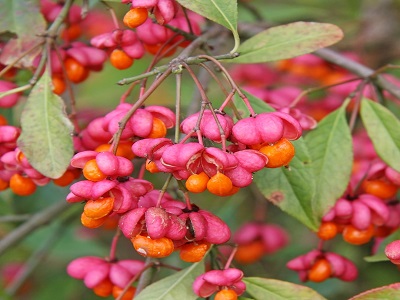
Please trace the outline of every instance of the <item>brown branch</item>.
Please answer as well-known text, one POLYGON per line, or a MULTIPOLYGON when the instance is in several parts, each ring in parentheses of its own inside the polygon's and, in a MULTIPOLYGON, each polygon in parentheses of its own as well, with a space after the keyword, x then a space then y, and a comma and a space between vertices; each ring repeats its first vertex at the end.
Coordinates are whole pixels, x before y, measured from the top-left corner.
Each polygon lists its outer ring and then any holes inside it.
MULTIPOLYGON (((371 69, 364 65, 350 59, 331 49, 323 48, 312 53, 316 55, 327 61, 337 65, 347 70, 356 75, 365 79, 369 78, 375 84, 381 88, 387 91, 394 96, 400 100, 400 87, 392 83, 385 79, 382 75, 378 75, 375 70, 371 69)), ((246 37, 250 37, 268 28, 265 26, 260 26, 252 24, 244 23, 239 25, 239 33, 246 37)))
POLYGON ((374 83, 394 96, 400 100, 400 87, 392 83, 387 80, 381 75, 376 74, 375 70, 369 68, 338 53, 333 50, 325 48, 315 51, 314 54, 329 62, 330 62, 346 69, 354 74, 364 78, 370 78, 374 83))
POLYGON ((64 199, 54 204, 46 209, 39 212, 32 216, 33 217, 12 231, 10 233, 0 240, 0 255, 1 255, 10 248, 26 237, 30 233, 42 226, 50 222, 67 209, 69 205, 64 199))

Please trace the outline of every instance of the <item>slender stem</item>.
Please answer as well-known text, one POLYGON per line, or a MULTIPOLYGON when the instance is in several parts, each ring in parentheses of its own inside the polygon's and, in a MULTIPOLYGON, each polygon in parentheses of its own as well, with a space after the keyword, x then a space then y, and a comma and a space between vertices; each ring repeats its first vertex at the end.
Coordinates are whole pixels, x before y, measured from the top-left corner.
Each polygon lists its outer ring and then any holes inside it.
POLYGON ((115 260, 116 256, 116 252, 117 246, 118 241, 121 234, 121 231, 118 227, 117 229, 112 240, 111 246, 110 249, 109 260, 111 261, 115 260))
POLYGON ((11 222, 16 222, 25 221, 32 217, 30 214, 23 214, 19 215, 9 215, 1 216, 0 219, 0 223, 11 222))
POLYGON ((340 66, 357 75, 364 78, 371 78, 377 85, 386 90, 391 94, 400 100, 400 87, 390 82, 380 75, 376 75, 376 71, 365 66, 342 55, 330 49, 325 49, 316 50, 315 54, 325 60, 340 66))
POLYGON ((185 191, 184 193, 184 197, 186 204, 186 205, 189 210, 192 210, 192 206, 189 195, 188 191, 185 191))
MULTIPOLYGON (((137 273, 126 285, 121 293, 115 300, 120 300, 122 299, 124 295, 136 280, 147 270, 154 267, 162 267, 170 269, 176 271, 181 271, 181 269, 173 266, 161 263, 157 261, 152 261, 144 266, 142 270, 137 273)), ((135 297, 139 292, 137 287, 135 297)), ((150 260, 150 258, 147 259, 150 260)))
MULTIPOLYGON (((187 32, 176 27, 172 26, 168 24, 164 24, 163 26, 178 34, 176 36, 182 35, 180 36, 182 36, 187 40, 193 41, 194 40, 198 37, 197 36, 193 34, 187 32)), ((190 24, 190 22, 187 23, 190 24)))
POLYGON ((291 102, 289 106, 290 108, 294 108, 300 101, 303 97, 314 92, 315 92, 333 87, 341 85, 347 83, 359 80, 361 80, 362 79, 358 77, 352 79, 341 81, 337 83, 323 86, 319 87, 310 88, 303 91, 291 102))
POLYGON ((162 82, 170 75, 172 71, 170 67, 158 78, 157 78, 143 96, 133 105, 120 122, 119 125, 119 129, 116 133, 113 138, 113 147, 115 152, 117 148, 117 146, 120 140, 122 132, 124 129, 128 121, 134 113, 147 99, 162 82))
POLYGON ((212 68, 208 67, 205 63, 200 63, 199 65, 208 72, 209 75, 216 81, 220 88, 226 96, 228 95, 228 91, 227 90, 222 83, 222 82, 211 69, 212 68))
POLYGON ((202 85, 200 82, 197 77, 189 66, 184 61, 182 64, 186 69, 191 76, 196 85, 201 96, 202 101, 208 104, 210 101, 208 98, 202 85))
POLYGON ((190 23, 190 19, 188 15, 187 9, 184 7, 182 7, 183 9, 184 16, 188 26, 190 34, 193 35, 194 35, 194 33, 191 22, 190 23))
POLYGON ((317 250, 322 251, 323 247, 325 241, 321 239, 320 239, 317 246, 317 250))
POLYGON ((59 215, 64 212, 69 208, 69 204, 65 200, 61 200, 46 209, 39 212, 35 214, 28 220, 12 231, 7 235, 0 240, 0 255, 16 244, 27 236, 32 232, 38 228, 42 226, 55 219, 59 215))
POLYGON ((236 253, 238 248, 237 249, 237 245, 236 244, 230 255, 224 267, 224 269, 228 269, 230 266, 236 253))
POLYGON ((149 258, 149 256, 146 260, 144 269, 132 279, 132 283, 136 281, 139 276, 140 276, 136 289, 135 296, 137 296, 145 287, 149 285, 152 279, 154 272, 155 271, 151 268, 158 263, 156 261, 154 258, 149 258))
MULTIPOLYGON (((313 53, 326 61, 330 62, 343 68, 360 77, 365 78, 372 77, 373 80, 378 86, 387 91, 398 99, 400 99, 400 87, 393 83, 387 80, 381 75, 376 76, 376 71, 348 58, 331 49, 326 48, 320 49, 313 53)), ((246 37, 250 37, 266 29, 268 27, 264 25, 262 26, 246 23, 242 23, 239 27, 239 31, 241 35, 246 37)))
POLYGON ((181 89, 182 79, 182 75, 183 74, 179 73, 175 75, 176 81, 176 92, 175 111, 175 125, 174 142, 177 143, 179 142, 180 132, 180 122, 181 102, 181 89))
POLYGON ((40 46, 42 46, 45 42, 45 40, 42 40, 42 41, 30 48, 25 51, 19 56, 10 63, 3 69, 0 72, 0 78, 8 71, 19 61, 24 57, 29 54, 29 53, 33 51, 40 46))
MULTIPOLYGON (((118 85, 124 85, 129 84, 135 81, 140 80, 144 78, 150 77, 162 73, 169 68, 170 68, 170 64, 166 65, 165 65, 154 68, 154 70, 149 72, 144 73, 133 77, 125 78, 117 82, 118 85)), ((190 65, 197 65, 202 62, 206 62, 206 59, 201 59, 197 56, 193 57, 189 57, 183 61, 190 65)), ((237 57, 237 55, 227 54, 222 54, 224 55, 215 56, 215 60, 231 59, 235 57, 237 57)))
POLYGON ((55 36, 60 26, 61 26, 65 19, 74 1, 75 0, 66 0, 64 3, 64 5, 57 17, 48 29, 46 33, 50 36, 55 36))
POLYGON ((164 195, 170 183, 172 178, 173 178, 173 175, 171 174, 169 174, 167 179, 162 188, 160 191, 160 192, 157 202, 156 207, 161 207, 161 202, 164 195))
MULTIPOLYGON (((198 90, 194 89, 192 97, 190 101, 190 103, 186 111, 186 115, 188 116, 193 114, 199 111, 201 107, 201 96, 198 90)), ((207 71, 203 68, 198 72, 198 78, 201 85, 207 88, 209 84, 211 78, 207 71)))
POLYGON ((40 264, 44 261, 46 257, 49 253, 51 248, 55 246, 62 236, 66 228, 67 228, 66 223, 70 222, 73 218, 68 218, 63 221, 59 223, 55 229, 50 235, 36 250, 25 263, 22 271, 17 274, 11 285, 6 288, 6 293, 11 296, 14 296, 22 286, 27 279, 40 264))
POLYGON ((120 103, 124 103, 125 102, 127 97, 129 97, 130 94, 136 85, 140 83, 139 81, 136 81, 132 82, 128 88, 122 95, 120 98, 120 103))
POLYGON ((236 90, 238 94, 242 99, 245 104, 249 110, 251 116, 255 116, 256 114, 249 101, 247 97, 242 92, 233 79, 229 73, 218 60, 211 56, 205 55, 199 55, 199 58, 203 58, 213 62, 213 63, 219 67, 226 77, 231 86, 236 90))
POLYGON ((9 90, 5 92, 1 92, 0 95, 0 99, 6 96, 16 93, 22 92, 26 90, 31 88, 32 86, 31 84, 27 84, 27 85, 22 86, 9 90))
POLYGON ((143 179, 144 177, 144 176, 146 169, 146 162, 148 161, 145 161, 141 166, 138 176, 138 179, 143 179))
MULTIPOLYGON (((156 264, 155 262, 151 262, 146 265, 145 265, 143 269, 134 276, 126 285, 120 294, 115 300, 121 300, 125 294, 132 285, 139 277, 140 276, 147 270, 155 266, 156 264)), ((137 290, 136 291, 137 293, 137 290)))
POLYGON ((357 117, 359 110, 359 109, 363 94, 363 91, 365 87, 366 83, 365 79, 363 82, 359 84, 356 91, 356 95, 354 98, 355 103, 352 111, 349 123, 349 127, 352 132, 354 130, 357 117))

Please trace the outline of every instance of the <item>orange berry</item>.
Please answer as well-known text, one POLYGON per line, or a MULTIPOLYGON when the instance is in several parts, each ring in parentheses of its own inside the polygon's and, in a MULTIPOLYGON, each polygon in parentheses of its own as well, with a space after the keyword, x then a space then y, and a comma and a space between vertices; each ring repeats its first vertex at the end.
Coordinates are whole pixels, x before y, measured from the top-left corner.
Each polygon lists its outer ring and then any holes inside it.
POLYGON ((292 68, 293 63, 292 61, 287 59, 288 60, 282 60, 277 62, 276 65, 277 69, 280 70, 285 71, 290 70, 291 66, 292 68))
POLYGON ((97 228, 104 224, 107 218, 107 216, 102 218, 96 219, 91 218, 87 217, 85 213, 82 213, 81 216, 81 221, 82 225, 88 228, 95 229, 93 228, 97 228))
POLYGON ((149 135, 148 134, 148 138, 161 138, 166 136, 167 130, 166 126, 164 122, 158 118, 153 118, 153 124, 152 129, 149 135))
POLYGON ((171 45, 167 45, 163 47, 163 44, 159 44, 153 45, 144 44, 146 51, 153 55, 156 55, 162 47, 161 53, 160 51, 159 55, 161 56, 166 57, 172 56, 176 51, 176 48, 169 49, 171 45))
POLYGON ((36 190, 37 187, 33 180, 27 177, 25 177, 17 173, 11 176, 10 180, 9 185, 12 191, 16 194, 20 196, 27 196, 33 194, 36 190))
POLYGON ((145 22, 147 20, 148 16, 148 12, 146 8, 139 7, 137 8, 133 8, 125 14, 124 19, 123 17, 123 22, 127 27, 131 28, 135 28, 139 26, 145 22))
POLYGON ((394 197, 397 193, 398 189, 398 186, 381 179, 377 179, 373 180, 364 180, 362 183, 362 189, 363 189, 365 193, 373 195, 382 199, 386 199, 394 197))
POLYGON ((16 158, 19 163, 23 162, 22 161, 25 157, 24 153, 23 152, 19 152, 16 158))
POLYGON ((159 171, 158 167, 157 166, 154 161, 152 161, 148 159, 146 161, 146 170, 150 172, 151 173, 158 173, 159 171))
POLYGON ((313 66, 311 70, 310 77, 311 77, 317 80, 322 80, 326 77, 329 76, 332 71, 331 71, 327 65, 323 64, 318 64, 320 65, 313 66))
POLYGON ((79 23, 73 23, 75 24, 71 24, 66 28, 64 29, 61 35, 63 39, 67 41, 71 41, 76 39, 80 37, 82 33, 82 30, 79 23))
POLYGON ((204 192, 207 188, 207 184, 210 178, 208 176, 205 172, 202 172, 198 174, 193 174, 189 176, 185 183, 187 190, 193 193, 199 193, 204 192))
MULTIPOLYGON (((118 145, 116 153, 117 157, 118 156, 124 157, 130 160, 132 160, 135 156, 133 152, 132 151, 132 143, 128 142, 120 142, 118 145)), ((111 144, 102 144, 95 149, 96 152, 103 152, 110 151, 111 147, 111 144)))
POLYGON ((213 194, 220 196, 228 196, 232 190, 233 186, 231 179, 227 176, 219 172, 216 172, 218 173, 211 177, 207 183, 207 190, 213 194))
POLYGON ((289 140, 283 138, 274 144, 263 146, 259 151, 264 154, 268 157, 268 161, 265 167, 272 168, 276 168, 288 165, 291 160, 295 154, 295 149, 293 145, 289 140))
POLYGON ((99 145, 98 147, 96 147, 95 151, 98 152, 105 152, 110 151, 111 147, 111 144, 103 144, 99 145))
POLYGON ((2 179, 0 179, 0 191, 2 191, 8 188, 9 186, 9 182, 2 179))
POLYGON ((114 49, 110 55, 110 61, 112 65, 116 68, 120 70, 123 70, 128 68, 133 65, 134 59, 129 56, 123 50, 119 49, 114 49))
POLYGON ((83 169, 83 174, 86 179, 97 182, 98 181, 100 181, 106 178, 107 176, 101 172, 101 171, 99 168, 95 159, 94 159, 87 161, 83 169))
POLYGON ((74 83, 79 83, 83 81, 87 78, 89 74, 89 70, 86 68, 76 60, 74 58, 68 57, 64 62, 65 69, 69 80, 74 83))
POLYGON ((52 78, 53 92, 58 95, 61 95, 66 89, 66 84, 62 76, 58 75, 53 75, 52 78))
POLYGON ((103 224, 102 228, 108 230, 113 230, 117 228, 118 227, 119 219, 119 215, 108 215, 106 218, 105 222, 103 224))
POLYGON ((383 238, 388 236, 396 230, 396 228, 393 228, 385 226, 380 226, 375 228, 374 235, 376 237, 381 237, 383 238))
POLYGON ((247 244, 239 245, 238 244, 237 250, 235 254, 234 259, 241 264, 251 264, 261 259, 261 258, 265 253, 265 249, 263 244, 261 240, 256 240, 247 244))
POLYGON ((338 231, 338 226, 333 222, 322 222, 317 233, 318 237, 323 240, 328 240, 333 238, 337 235, 338 231))
POLYGON ((131 241, 136 251, 141 255, 145 257, 161 258, 169 256, 174 250, 174 245, 171 239, 163 237, 158 239, 152 239, 147 236, 138 235, 130 240, 131 241))
MULTIPOLYGON (((136 290, 136 288, 134 287, 129 287, 129 288, 124 294, 121 298, 121 300, 132 300, 134 297, 136 290)), ((118 298, 124 289, 118 286, 114 285, 114 286, 112 290, 112 294, 115 299, 118 298)))
POLYGON ((202 243, 187 243, 180 247, 180 257, 183 261, 192 263, 201 261, 206 253, 210 247, 210 244, 206 242, 202 243))
POLYGON ((7 125, 8 123, 7 119, 2 115, 0 115, 0 126, 7 125))
POLYGON ((100 198, 95 200, 91 200, 87 201, 84 207, 84 211, 83 211, 86 216, 93 219, 99 219, 104 217, 111 213, 113 209, 114 205, 114 198, 112 197, 103 197, 105 198, 100 198))
POLYGON ((66 170, 62 176, 56 179, 53 179, 54 184, 59 186, 64 187, 68 185, 74 180, 75 180, 76 176, 75 172, 71 170, 66 170))
POLYGON ((239 187, 233 186, 232 187, 232 188, 228 194, 225 196, 231 196, 237 193, 240 189, 239 187))
POLYGON ((237 294, 234 290, 228 289, 222 289, 216 294, 214 300, 236 300, 238 299, 238 295, 237 294))
POLYGON ((357 245, 361 245, 366 243, 370 241, 374 234, 374 227, 372 224, 365 230, 360 230, 356 228, 352 225, 346 225, 343 231, 343 239, 347 242, 351 244, 357 245))
POLYGON ((321 282, 327 279, 331 276, 332 272, 332 268, 328 260, 324 258, 323 258, 316 260, 316 261, 309 271, 308 274, 308 280, 315 282, 321 282))
POLYGON ((107 278, 106 278, 93 288, 93 292, 97 295, 101 297, 107 297, 111 295, 113 290, 113 283, 107 278))

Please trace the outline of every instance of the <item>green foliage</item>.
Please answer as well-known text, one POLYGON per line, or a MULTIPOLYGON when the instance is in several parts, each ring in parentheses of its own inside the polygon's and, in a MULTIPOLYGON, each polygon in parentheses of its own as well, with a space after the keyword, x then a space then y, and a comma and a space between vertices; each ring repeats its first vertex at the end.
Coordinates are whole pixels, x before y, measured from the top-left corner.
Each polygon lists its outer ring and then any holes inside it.
POLYGON ((400 172, 400 122, 394 114, 381 104, 364 98, 361 103, 361 117, 364 125, 377 153, 383 161, 384 161, 390 166, 400 172))
POLYGON ((364 292, 349 299, 350 300, 375 300, 379 299, 384 300, 399 299, 400 297, 400 283, 395 283, 393 284, 381 287, 364 292))
POLYGON ((18 145, 29 161, 32 166, 44 175, 51 178, 58 178, 64 173, 68 166, 73 155, 73 149, 72 136, 73 126, 66 114, 64 104, 61 98, 52 92, 50 75, 46 71, 31 91, 21 115, 21 121, 22 133, 18 140, 18 145))
POLYGON ((296 150, 295 156, 290 163, 289 167, 273 168, 275 169, 266 168, 258 172, 254 176, 254 181, 262 194, 271 202, 279 207, 288 214, 294 217, 313 230, 317 230, 318 226, 318 218, 313 211, 313 195, 315 188, 315 179, 311 167, 311 160, 304 139, 300 139, 292 142, 296 150))
POLYGON ((254 277, 243 278, 243 280, 246 284, 246 292, 252 296, 256 300, 261 300, 265 299, 272 300, 322 300, 326 299, 315 291, 308 287, 295 284, 288 282, 278 280, 254 277))
POLYGON ((238 51, 241 55, 231 62, 238 63, 256 63, 273 61, 290 58, 315 51, 321 48, 329 46, 341 40, 343 36, 342 30, 335 25, 331 24, 308 22, 296 22, 290 24, 278 26, 265 30, 250 38, 240 45, 238 51))
POLYGON ((348 184, 351 174, 353 158, 351 133, 346 118, 346 108, 348 101, 346 101, 341 107, 327 116, 319 123, 317 128, 308 133, 305 138, 306 143, 309 150, 312 162, 311 166, 314 174, 315 182, 316 183, 314 197, 312 201, 313 207, 313 213, 315 218, 321 218, 344 192, 348 184))
POLYGON ((135 299, 138 300, 146 300, 150 299, 155 300, 174 300, 178 299, 193 300, 197 299, 197 295, 194 294, 192 287, 193 281, 200 275, 204 272, 204 262, 200 260, 200 262, 192 264, 191 266, 180 271, 173 275, 164 278, 146 287, 135 299))
POLYGON ((232 31, 234 37, 235 43, 234 47, 231 52, 236 52, 240 44, 240 40, 239 35, 237 31, 237 0, 199 0, 195 1, 191 0, 177 0, 181 5, 195 12, 200 15, 213 21, 227 28, 232 31))
MULTIPOLYGON (((6 65, 12 62, 26 51, 39 43, 38 34, 44 33, 45 27, 45 21, 43 17, 39 12, 39 0, 6 0, 4 1, 0 1, 0 33, 9 32, 15 34, 17 37, 8 42, 2 50, 0 57, 0 62, 6 65)), ((22 58, 16 66, 31 67, 33 58, 38 54, 39 49, 37 49, 22 58)))
POLYGON ((384 250, 388 244, 396 240, 400 240, 400 231, 396 229, 396 231, 387 237, 380 243, 378 248, 374 254, 370 256, 364 257, 364 259, 368 262, 374 262, 389 261, 388 257, 385 255, 384 250))

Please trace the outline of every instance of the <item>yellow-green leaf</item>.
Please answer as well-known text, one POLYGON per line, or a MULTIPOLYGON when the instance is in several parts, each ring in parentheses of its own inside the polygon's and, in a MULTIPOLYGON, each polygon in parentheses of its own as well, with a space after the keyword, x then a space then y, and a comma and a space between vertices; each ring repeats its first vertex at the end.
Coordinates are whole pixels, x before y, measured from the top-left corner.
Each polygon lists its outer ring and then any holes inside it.
POLYGON ((341 29, 333 24, 309 22, 296 22, 290 24, 273 27, 263 31, 247 40, 241 44, 238 50, 240 56, 230 62, 241 63, 259 63, 286 59, 312 52, 331 45, 339 41, 343 38, 343 33, 341 29))
POLYGON ((22 132, 17 142, 19 147, 25 155, 32 166, 41 173, 46 176, 52 178, 58 178, 63 174, 69 165, 71 157, 73 156, 73 146, 72 139, 73 125, 66 115, 64 103, 61 98, 52 92, 51 78, 48 72, 46 71, 31 91, 21 115, 21 122, 22 132))
POLYGON ((379 103, 367 99, 363 99, 361 103, 361 117, 364 125, 377 153, 383 161, 384 161, 390 166, 400 172, 400 120, 390 111, 379 103))
POLYGON ((237 0, 177 0, 181 5, 197 13, 198 14, 219 24, 222 25, 232 31, 234 37, 235 43, 234 47, 230 53, 236 52, 239 46, 240 42, 239 36, 237 30, 237 0))

